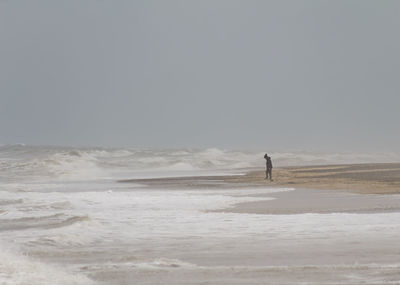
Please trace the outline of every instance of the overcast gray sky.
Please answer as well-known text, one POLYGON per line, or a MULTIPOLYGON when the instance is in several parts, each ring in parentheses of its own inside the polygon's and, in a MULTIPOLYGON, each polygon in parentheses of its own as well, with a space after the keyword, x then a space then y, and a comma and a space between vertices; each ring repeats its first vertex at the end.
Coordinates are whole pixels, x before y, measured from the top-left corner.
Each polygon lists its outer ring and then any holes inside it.
POLYGON ((13 1, 1 0, 0 5, 0 143, 158 147, 204 147, 323 150, 344 151, 400 151, 400 36, 400 1, 300 1, 203 0, 195 1, 53 1, 13 1))

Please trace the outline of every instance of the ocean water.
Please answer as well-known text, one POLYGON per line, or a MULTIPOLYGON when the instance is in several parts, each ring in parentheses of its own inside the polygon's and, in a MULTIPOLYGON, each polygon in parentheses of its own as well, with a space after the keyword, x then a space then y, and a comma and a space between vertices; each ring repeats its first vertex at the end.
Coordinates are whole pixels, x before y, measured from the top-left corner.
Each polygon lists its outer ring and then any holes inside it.
MULTIPOLYGON (((142 185, 137 183, 118 183, 120 179, 238 174, 264 166, 263 153, 254 151, 245 152, 216 149, 187 149, 171 150, 47 147, 16 145, 7 145, 0 148, 0 284, 181 284, 400 284, 399 213, 266 215, 244 214, 213 211, 228 208, 238 203, 273 199, 267 194, 279 191, 295 191, 290 188, 244 188, 214 187, 198 189, 192 187, 175 189, 142 185)), ((400 155, 391 153, 371 154, 290 152, 270 152, 275 166, 361 162, 399 162, 400 155)))

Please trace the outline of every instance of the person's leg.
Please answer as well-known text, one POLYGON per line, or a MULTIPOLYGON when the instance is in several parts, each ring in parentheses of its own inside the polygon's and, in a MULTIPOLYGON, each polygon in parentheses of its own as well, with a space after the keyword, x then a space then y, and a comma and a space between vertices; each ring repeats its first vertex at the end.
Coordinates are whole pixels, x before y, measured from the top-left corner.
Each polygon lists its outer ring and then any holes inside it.
POLYGON ((271 182, 272 180, 272 169, 270 168, 268 172, 269 172, 269 178, 271 182))

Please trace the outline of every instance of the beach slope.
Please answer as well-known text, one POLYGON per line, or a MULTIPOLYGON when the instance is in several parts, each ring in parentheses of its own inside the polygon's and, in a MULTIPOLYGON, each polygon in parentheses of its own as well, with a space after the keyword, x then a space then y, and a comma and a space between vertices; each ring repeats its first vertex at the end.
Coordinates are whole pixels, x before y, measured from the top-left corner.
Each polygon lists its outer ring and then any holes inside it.
POLYGON ((349 191, 362 194, 400 194, 400 163, 375 163, 373 164, 359 164, 337 165, 310 166, 296 167, 277 168, 273 170, 273 176, 274 180, 271 182, 264 179, 265 175, 265 171, 253 171, 241 176, 225 177, 226 182, 248 183, 255 185, 265 185, 281 187, 285 186, 304 189, 335 190, 340 190, 349 191))

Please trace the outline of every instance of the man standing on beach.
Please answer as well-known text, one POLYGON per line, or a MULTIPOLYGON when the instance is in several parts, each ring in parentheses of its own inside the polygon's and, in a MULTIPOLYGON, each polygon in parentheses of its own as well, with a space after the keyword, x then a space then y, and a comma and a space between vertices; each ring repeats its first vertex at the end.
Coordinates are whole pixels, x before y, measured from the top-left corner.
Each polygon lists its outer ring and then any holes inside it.
POLYGON ((264 156, 264 157, 266 160, 266 175, 265 179, 268 179, 269 176, 270 181, 274 181, 272 179, 272 167, 273 169, 271 157, 268 156, 267 153, 264 156))

